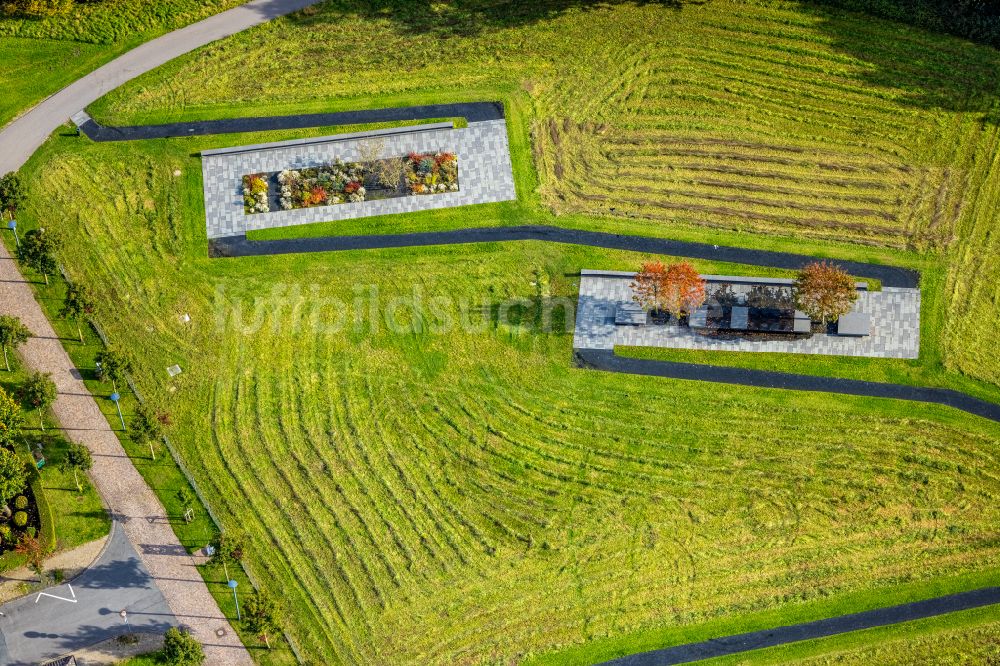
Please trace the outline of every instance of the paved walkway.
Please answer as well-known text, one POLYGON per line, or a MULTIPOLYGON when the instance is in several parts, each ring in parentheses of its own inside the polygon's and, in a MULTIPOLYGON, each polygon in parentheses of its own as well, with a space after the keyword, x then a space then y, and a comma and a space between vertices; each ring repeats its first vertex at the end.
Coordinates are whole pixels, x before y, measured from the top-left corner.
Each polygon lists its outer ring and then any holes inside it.
POLYGON ((36 664, 121 635, 126 629, 119 614, 122 609, 127 611, 128 630, 161 634, 169 627, 177 623, 163 596, 120 526, 115 524, 106 546, 97 560, 81 575, 65 583, 53 586, 0 606, 0 663, 8 666, 36 664))
POLYGON ((252 230, 393 214, 411 213, 416 211, 513 200, 516 196, 505 119, 470 122, 466 128, 453 128, 451 123, 438 123, 370 132, 345 134, 207 151, 202 154, 202 164, 207 232, 208 238, 224 237, 252 230), (361 145, 375 136, 383 142, 384 157, 401 157, 413 152, 422 153, 450 152, 458 157, 459 190, 428 195, 413 195, 325 206, 247 214, 244 209, 242 177, 254 173, 269 173, 328 164, 338 159, 347 162, 361 161, 361 145))
POLYGON ((631 374, 791 390, 809 391, 906 400, 938 404, 952 407, 1000 423, 1000 404, 985 401, 955 390, 837 378, 711 365, 630 358, 617 355, 612 350, 594 349, 577 349, 573 351, 579 364, 592 369, 631 374))
POLYGON ((93 452, 94 461, 91 476, 106 505, 123 524, 124 533, 138 551, 140 560, 155 580, 179 622, 190 627, 192 632, 205 646, 209 664, 252 664, 249 655, 210 594, 191 557, 177 540, 163 506, 131 462, 98 406, 79 376, 55 332, 36 301, 28 283, 22 277, 4 245, 0 244, 0 313, 18 316, 34 335, 19 351, 27 366, 37 371, 52 373, 59 394, 52 408, 57 421, 66 428, 65 433, 71 440, 85 445, 93 452))
POLYGON ((607 662, 605 666, 669 666, 729 655, 796 642, 911 621, 1000 603, 1000 587, 990 587, 941 597, 804 623, 724 637, 626 656, 607 662))
MULTIPOLYGON (((859 337, 819 334, 804 339, 762 340, 714 337, 700 334, 686 326, 668 325, 615 325, 615 312, 621 304, 632 304, 634 273, 603 271, 582 271, 581 275, 574 341, 574 348, 613 349, 617 346, 640 346, 718 351, 771 352, 913 359, 919 356, 920 312, 920 290, 913 288, 886 288, 881 292, 860 291, 852 312, 868 313, 871 323, 870 335, 859 337)), ((709 280, 709 289, 716 283, 709 280)))
POLYGON ((201 46, 313 4, 316 0, 254 0, 245 4, 162 36, 133 49, 49 97, 8 125, 0 133, 0 174, 18 169, 52 133, 79 111, 112 90, 148 71, 201 46))
POLYGON ((499 102, 467 102, 322 113, 184 122, 154 125, 114 127, 101 125, 84 113, 76 114, 73 119, 88 138, 97 142, 142 140, 218 134, 282 130, 391 122, 402 122, 437 119, 464 118, 470 123, 504 120, 503 104, 499 102))
MULTIPOLYGON (((293 253, 395 248, 441 245, 534 240, 631 251, 796 270, 818 259, 814 256, 792 253, 758 250, 648 237, 569 229, 546 225, 513 226, 472 228, 433 232, 373 235, 334 236, 263 241, 249 241, 242 234, 215 239, 209 244, 213 255, 230 257, 271 255, 293 253)), ((920 276, 917 271, 886 265, 840 260, 832 261, 852 275, 879 280, 885 288, 918 288, 920 276)))

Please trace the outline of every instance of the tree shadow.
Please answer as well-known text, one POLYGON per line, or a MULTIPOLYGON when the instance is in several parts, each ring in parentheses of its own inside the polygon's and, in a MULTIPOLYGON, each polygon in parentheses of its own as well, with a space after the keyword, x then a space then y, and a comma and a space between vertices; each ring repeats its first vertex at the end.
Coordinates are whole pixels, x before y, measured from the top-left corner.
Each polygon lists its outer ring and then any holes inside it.
POLYGON ((818 19, 816 27, 831 39, 831 47, 865 64, 856 75, 859 81, 878 88, 904 92, 898 100, 909 106, 926 110, 981 113, 985 123, 1000 124, 1000 51, 988 46, 972 43, 944 34, 934 33, 885 19, 873 19, 865 15, 825 6, 802 3, 797 9, 818 19))
POLYGON ((441 38, 474 36, 482 32, 494 29, 513 28, 554 18, 569 11, 607 8, 619 4, 640 5, 656 5, 678 10, 687 5, 703 5, 711 0, 504 0, 455 0, 446 3, 435 0, 374 0, 370 2, 358 3, 348 0, 338 0, 325 3, 316 9, 294 14, 291 19, 303 25, 308 25, 336 20, 344 14, 353 14, 368 20, 391 20, 404 35, 433 35, 441 38))

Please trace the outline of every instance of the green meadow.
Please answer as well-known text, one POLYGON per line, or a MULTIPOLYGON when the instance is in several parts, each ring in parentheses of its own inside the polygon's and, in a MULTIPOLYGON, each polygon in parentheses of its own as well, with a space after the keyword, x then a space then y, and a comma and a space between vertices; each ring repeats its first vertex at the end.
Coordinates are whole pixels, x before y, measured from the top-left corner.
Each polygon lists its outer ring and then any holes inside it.
MULTIPOLYGON (((902 402, 611 375, 574 367, 570 327, 580 268, 631 269, 643 258, 636 254, 532 242, 230 259, 207 258, 198 150, 353 128, 110 144, 57 135, 25 166, 30 191, 20 224, 56 229, 68 238, 61 258, 71 276, 101 294, 100 324, 132 355, 141 392, 172 415, 171 440, 223 526, 248 532, 247 568, 285 606, 287 634, 312 663, 586 663, 639 649, 799 621, 989 584, 995 575, 998 425, 950 409, 902 402)), ((998 195, 995 50, 857 15, 831 14, 787 2, 728 2, 602 5, 450 3, 325 3, 315 12, 272 22, 179 59, 102 99, 90 111, 107 123, 141 123, 467 100, 504 101, 519 195, 517 202, 261 233, 267 237, 540 223, 776 249, 908 266, 924 271, 922 357, 913 363, 780 359, 781 368, 958 388, 995 400, 1000 356, 989 336, 996 313, 996 239, 989 234, 998 195)), ((701 271, 775 274, 768 270, 695 262, 701 271)), ((984 633, 968 632, 970 655, 984 633)))

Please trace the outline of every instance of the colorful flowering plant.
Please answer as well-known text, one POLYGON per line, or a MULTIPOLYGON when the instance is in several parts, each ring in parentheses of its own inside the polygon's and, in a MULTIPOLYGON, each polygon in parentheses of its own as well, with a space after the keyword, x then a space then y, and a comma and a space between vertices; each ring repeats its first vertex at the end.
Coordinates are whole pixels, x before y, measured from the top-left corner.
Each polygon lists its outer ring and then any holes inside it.
POLYGON ((267 174, 260 173, 245 175, 242 178, 244 207, 245 214, 255 213, 269 212, 268 193, 269 187, 267 183, 267 174))
POLYGON ((436 153, 410 153, 407 157, 407 167, 406 180, 411 194, 418 195, 433 194, 458 191, 458 163, 457 156, 452 153, 440 152, 436 153))
MULTIPOLYGON (((338 159, 328 164, 295 170, 287 169, 277 174, 281 209, 288 210, 318 206, 367 201, 366 183, 379 188, 379 163, 344 162, 338 159)), ((458 191, 458 161, 455 154, 446 152, 430 153, 410 153, 405 158, 394 158, 398 164, 402 159, 404 191, 389 186, 379 189, 381 197, 403 196, 405 191, 411 194, 433 194, 458 191)), ((268 174, 250 174, 243 176, 244 205, 247 213, 268 212, 268 174)), ((388 163, 392 160, 381 160, 388 163)))

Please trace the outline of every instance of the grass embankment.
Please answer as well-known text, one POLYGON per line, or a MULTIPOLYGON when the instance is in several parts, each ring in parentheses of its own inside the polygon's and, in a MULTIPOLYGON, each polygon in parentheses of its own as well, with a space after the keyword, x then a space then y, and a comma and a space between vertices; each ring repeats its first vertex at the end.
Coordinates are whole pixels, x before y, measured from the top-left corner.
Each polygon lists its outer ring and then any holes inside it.
MULTIPOLYGON (((625 269, 639 260, 631 253, 530 243, 216 260, 206 258, 198 149, 259 138, 238 136, 115 145, 57 136, 28 164, 32 190, 20 218, 25 228, 44 222, 72 237, 62 257, 74 276, 100 292, 108 334, 134 352, 140 388, 174 417, 171 437, 222 521, 250 532, 249 566, 268 590, 282 600, 291 631, 309 659, 327 662, 443 662, 512 659, 606 637, 710 622, 714 630, 784 622, 806 605, 819 616, 879 605, 901 584, 915 597, 980 585, 994 542, 998 481, 990 471, 1000 427, 947 409, 896 402, 713 386, 579 371, 571 366, 571 335, 533 329, 532 299, 574 298, 579 267, 625 269), (370 284, 405 327, 401 333, 352 305, 370 284), (504 300, 528 298, 529 310, 507 325, 495 318, 504 300), (404 303, 389 307, 395 298, 416 299, 428 306, 419 318, 404 303), (171 380, 164 369, 175 362, 185 371, 171 380)), ((703 271, 724 272, 744 269, 698 262, 703 271)))
MULTIPOLYGON (((52 420, 49 414, 42 414, 41 424, 38 410, 27 404, 21 404, 25 421, 24 434, 17 450, 27 462, 34 462, 30 452, 40 443, 46 462, 40 472, 41 487, 50 510, 55 536, 54 550, 67 550, 105 536, 110 528, 110 520, 97 493, 84 474, 80 474, 82 491, 78 490, 73 471, 65 466, 65 460, 68 443, 52 420), (46 430, 40 429, 43 422, 46 430)), ((28 375, 16 354, 10 354, 11 373, 0 366, 0 387, 17 397, 19 388, 28 375)), ((3 560, 9 564, 21 564, 26 558, 10 555, 3 560)))
POLYGON ((102 0, 95 2, 78 2, 69 14, 40 19, 9 18, 0 13, 0 128, 20 113, 84 75, 124 52, 169 31, 239 4, 242 0, 172 0, 168 2, 145 0, 129 3, 127 9, 113 0, 102 0))
POLYGON ((991 663, 1000 653, 996 637, 1000 627, 997 606, 991 606, 883 628, 861 631, 829 638, 798 643, 783 647, 760 650, 748 654, 703 661, 704 666, 722 666, 728 664, 743 664, 750 660, 755 664, 786 664, 792 662, 805 666, 831 663, 864 665, 876 663, 888 666, 918 663, 991 663))
MULTIPOLYGON (((88 389, 93 395, 112 429, 118 431, 119 439, 128 456, 163 504, 172 527, 180 542, 190 551, 199 550, 214 538, 217 530, 206 510, 196 498, 190 506, 182 496, 193 497, 193 490, 167 448, 161 442, 154 445, 155 460, 151 457, 148 444, 133 442, 121 429, 121 420, 110 397, 112 384, 95 380, 95 357, 104 345, 92 327, 83 327, 84 342, 80 344, 75 323, 59 318, 59 313, 66 290, 66 282, 60 276, 50 276, 49 285, 44 284, 44 277, 22 266, 21 271, 31 282, 36 298, 45 312, 88 389), (188 505, 194 509, 192 522, 188 522, 182 517, 188 505)), ((45 446, 49 464, 42 472, 43 487, 47 489, 56 519, 57 537, 61 548, 69 548, 107 533, 110 521, 95 491, 89 484, 82 503, 72 498, 77 495, 72 471, 56 467, 66 446, 65 440, 52 431, 53 423, 48 422, 49 434, 45 446)), ((256 637, 246 635, 236 621, 236 610, 231 591, 227 586, 222 567, 210 564, 198 568, 220 607, 251 649, 256 647, 256 637)), ((287 664, 295 661, 283 640, 271 640, 276 649, 259 655, 258 662, 266 664, 287 664)), ((130 422, 137 407, 135 396, 124 386, 119 386, 121 408, 126 423, 130 422)), ((240 567, 229 567, 230 577, 236 579, 244 591, 252 589, 249 580, 240 567)), ((115 301, 102 301, 99 321, 115 317, 115 301)), ((37 414, 30 410, 26 415, 28 426, 37 423, 37 414)), ((6 231, 4 235, 10 251, 15 251, 6 231)), ((36 438, 29 435, 28 440, 33 442, 36 438)), ((165 366, 158 371, 166 374, 165 366)))
MULTIPOLYGON (((935 305, 923 343, 932 350, 921 359, 941 378, 946 370, 995 384, 1000 382, 1000 350, 989 342, 988 327, 996 317, 996 240, 988 235, 1000 187, 997 161, 997 72, 1000 55, 993 49, 863 16, 764 3, 716 2, 668 10, 656 5, 565 9, 542 3, 500 9, 471 1, 438 6, 429 12, 423 3, 325 4, 315 16, 287 18, 209 46, 145 76, 94 104, 93 113, 107 121, 124 123, 261 114, 298 112, 473 99, 500 99, 508 103, 512 149, 524 159, 516 174, 522 200, 555 209, 562 224, 753 246, 773 242, 823 254, 852 243, 855 254, 938 271, 924 298, 935 305), (315 59, 351 53, 351 69, 313 77, 315 59), (240 86, 241 62, 254 61, 257 84, 240 86), (524 164, 533 160, 540 177, 524 164)), ((313 230, 261 232, 259 238, 298 233, 376 233, 473 224, 518 224, 527 220, 517 207, 450 221, 432 216, 322 225, 313 230)))

